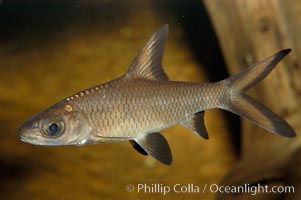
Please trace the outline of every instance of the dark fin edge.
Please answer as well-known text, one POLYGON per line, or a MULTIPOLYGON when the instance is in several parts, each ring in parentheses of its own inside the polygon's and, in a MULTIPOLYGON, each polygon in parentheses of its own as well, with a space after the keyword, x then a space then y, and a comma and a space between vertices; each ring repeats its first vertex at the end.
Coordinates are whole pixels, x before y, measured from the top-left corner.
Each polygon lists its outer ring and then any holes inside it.
POLYGON ((130 143, 136 151, 137 151, 141 154, 144 155, 148 155, 148 153, 144 150, 145 149, 141 147, 138 143, 133 140, 130 140, 130 143))

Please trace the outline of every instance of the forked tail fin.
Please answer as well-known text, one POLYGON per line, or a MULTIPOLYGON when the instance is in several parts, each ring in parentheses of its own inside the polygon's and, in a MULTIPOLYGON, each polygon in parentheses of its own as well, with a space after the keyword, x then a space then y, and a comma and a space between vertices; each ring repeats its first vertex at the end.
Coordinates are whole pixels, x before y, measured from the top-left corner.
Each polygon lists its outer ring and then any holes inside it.
POLYGON ((263 79, 270 73, 280 60, 281 60, 292 50, 288 49, 285 49, 257 63, 256 63, 237 74, 228 78, 229 79, 224 80, 230 87, 230 100, 229 104, 224 108, 249 120, 255 124, 273 133, 286 137, 293 137, 296 135, 295 132, 289 124, 274 113, 270 109, 259 103, 259 102, 243 93, 255 85, 263 79))

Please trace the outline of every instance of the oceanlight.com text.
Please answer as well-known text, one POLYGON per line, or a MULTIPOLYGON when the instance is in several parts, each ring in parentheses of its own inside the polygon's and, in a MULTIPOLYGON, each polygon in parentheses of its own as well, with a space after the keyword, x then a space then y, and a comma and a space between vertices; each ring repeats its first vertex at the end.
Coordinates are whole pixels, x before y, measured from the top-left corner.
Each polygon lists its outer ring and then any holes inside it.
POLYGON ((294 186, 280 186, 262 185, 259 183, 255 185, 247 184, 247 183, 243 185, 239 186, 224 186, 216 184, 205 184, 201 185, 193 183, 182 184, 178 183, 171 185, 164 184, 160 183, 139 183, 137 184, 129 184, 125 187, 127 192, 134 192, 148 194, 159 194, 166 195, 170 193, 187 193, 193 194, 210 192, 213 193, 217 193, 236 194, 247 193, 251 195, 255 195, 261 193, 294 193, 294 186))

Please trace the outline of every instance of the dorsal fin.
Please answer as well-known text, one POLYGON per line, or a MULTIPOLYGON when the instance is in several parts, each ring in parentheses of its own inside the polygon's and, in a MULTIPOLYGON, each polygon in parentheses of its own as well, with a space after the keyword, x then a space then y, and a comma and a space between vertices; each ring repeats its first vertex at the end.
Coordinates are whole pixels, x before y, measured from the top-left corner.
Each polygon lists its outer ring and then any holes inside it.
POLYGON ((208 133, 205 126, 204 120, 204 116, 205 112, 203 111, 196 113, 190 118, 185 121, 184 120, 181 124, 192 131, 194 133, 204 138, 205 139, 209 139, 208 133))
POLYGON ((162 60, 164 52, 165 44, 168 36, 169 26, 166 24, 156 31, 149 40, 145 43, 136 56, 124 77, 137 78, 141 78, 155 80, 168 80, 168 78, 162 67, 162 60))

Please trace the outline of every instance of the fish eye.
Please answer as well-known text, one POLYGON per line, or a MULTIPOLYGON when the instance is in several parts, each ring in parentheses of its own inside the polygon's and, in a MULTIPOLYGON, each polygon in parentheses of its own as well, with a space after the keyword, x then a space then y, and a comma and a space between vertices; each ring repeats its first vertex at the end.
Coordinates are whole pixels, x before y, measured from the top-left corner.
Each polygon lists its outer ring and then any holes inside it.
POLYGON ((61 118, 57 116, 53 116, 53 117, 48 118, 42 122, 41 130, 42 130, 43 135, 49 138, 55 138, 61 136, 64 132, 64 126, 65 126, 64 122, 61 118))

